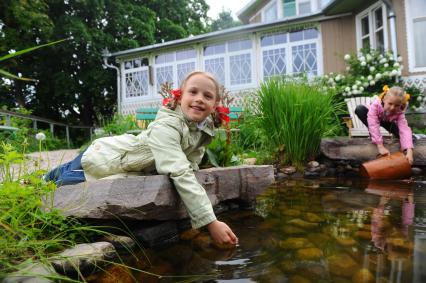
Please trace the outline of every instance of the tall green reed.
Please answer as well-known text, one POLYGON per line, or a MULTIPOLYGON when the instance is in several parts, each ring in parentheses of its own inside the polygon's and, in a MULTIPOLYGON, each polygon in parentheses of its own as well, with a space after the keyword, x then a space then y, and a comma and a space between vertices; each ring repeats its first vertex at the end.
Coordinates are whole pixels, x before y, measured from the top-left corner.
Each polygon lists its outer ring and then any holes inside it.
POLYGON ((258 92, 259 104, 259 108, 261 120, 260 125, 269 138, 269 144, 281 163, 286 164, 290 163, 300 168, 304 162, 315 158, 319 152, 320 142, 322 137, 329 136, 339 132, 341 125, 338 117, 344 104, 336 102, 332 95, 325 93, 320 85, 310 83, 304 79, 274 78, 262 84, 258 92))

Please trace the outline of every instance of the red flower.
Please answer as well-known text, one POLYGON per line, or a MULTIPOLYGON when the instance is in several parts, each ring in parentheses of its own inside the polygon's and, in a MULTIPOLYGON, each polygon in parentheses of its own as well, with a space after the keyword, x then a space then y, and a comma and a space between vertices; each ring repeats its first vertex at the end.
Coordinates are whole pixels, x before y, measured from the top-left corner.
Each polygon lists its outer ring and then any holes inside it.
POLYGON ((167 105, 170 101, 170 99, 168 98, 164 98, 162 104, 163 106, 167 105))
POLYGON ((175 90, 171 90, 171 92, 172 96, 176 99, 180 97, 181 95, 181 90, 179 89, 173 89, 175 90))
POLYGON ((219 115, 220 120, 224 121, 227 125, 230 121, 230 117, 228 115, 221 113, 219 115))
POLYGON ((229 107, 218 106, 217 108, 216 106, 216 110, 218 113, 225 114, 229 114, 230 112, 230 111, 229 107))

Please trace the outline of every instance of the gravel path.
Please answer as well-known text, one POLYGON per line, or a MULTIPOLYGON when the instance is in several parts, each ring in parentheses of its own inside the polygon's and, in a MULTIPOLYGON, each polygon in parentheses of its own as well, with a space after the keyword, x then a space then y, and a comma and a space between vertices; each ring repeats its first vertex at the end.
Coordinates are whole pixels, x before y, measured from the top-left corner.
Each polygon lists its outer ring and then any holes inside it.
POLYGON ((26 155, 30 159, 27 164, 30 170, 34 168, 49 170, 54 168, 59 165, 64 163, 70 161, 76 157, 79 153, 78 149, 68 149, 64 150, 49 151, 41 152, 34 152, 26 155))

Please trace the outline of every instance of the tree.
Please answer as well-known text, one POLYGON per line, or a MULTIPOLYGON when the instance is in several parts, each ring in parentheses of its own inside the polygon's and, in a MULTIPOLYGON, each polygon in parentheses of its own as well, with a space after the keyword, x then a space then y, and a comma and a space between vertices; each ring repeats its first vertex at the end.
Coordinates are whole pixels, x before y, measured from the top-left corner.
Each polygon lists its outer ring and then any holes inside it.
POLYGON ((217 18, 213 20, 210 26, 211 30, 211 31, 215 31, 222 30, 241 25, 243 24, 239 21, 235 21, 232 16, 230 10, 226 11, 224 9, 219 13, 217 18))
POLYGON ((69 39, 64 43, 30 53, 13 60, 8 60, 8 65, 1 67, 12 73, 22 72, 25 76, 37 79, 36 83, 14 81, 9 85, 3 84, 0 78, 0 102, 9 107, 19 106, 31 109, 35 115, 76 124, 90 125, 96 122, 97 116, 110 117, 114 112, 116 104, 116 73, 102 68, 101 50, 106 47, 112 52, 147 45, 200 33, 205 31, 206 14, 208 7, 204 0, 152 0, 148 1, 132 0, 36 0, 32 1, 20 0, 2 0, 0 4, 0 38, 0 56, 12 49, 17 50, 65 38, 69 39))

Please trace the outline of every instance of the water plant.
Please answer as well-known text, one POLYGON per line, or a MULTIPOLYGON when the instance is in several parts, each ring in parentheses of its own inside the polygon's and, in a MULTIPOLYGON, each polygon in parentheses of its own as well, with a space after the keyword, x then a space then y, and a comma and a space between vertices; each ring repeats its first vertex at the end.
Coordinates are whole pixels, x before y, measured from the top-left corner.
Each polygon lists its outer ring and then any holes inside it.
POLYGON ((291 163, 301 168, 304 161, 311 160, 315 158, 319 152, 320 141, 322 137, 334 135, 338 133, 342 127, 338 117, 342 110, 343 104, 335 101, 334 96, 327 92, 324 92, 321 84, 310 83, 305 79, 277 78, 266 81, 262 84, 258 92, 259 113, 260 121, 259 125, 268 136, 269 144, 272 154, 277 158, 279 163, 291 163))

